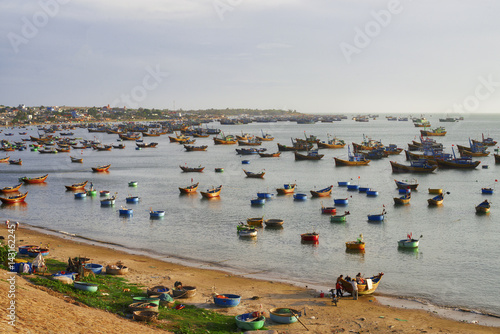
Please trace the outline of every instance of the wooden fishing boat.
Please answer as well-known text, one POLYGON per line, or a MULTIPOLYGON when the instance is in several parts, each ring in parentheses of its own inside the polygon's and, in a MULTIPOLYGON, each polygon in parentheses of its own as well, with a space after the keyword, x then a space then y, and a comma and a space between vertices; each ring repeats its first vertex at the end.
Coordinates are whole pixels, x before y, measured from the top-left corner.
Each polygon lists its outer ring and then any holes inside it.
POLYGON ((482 134, 482 141, 474 140, 472 140, 472 143, 475 144, 481 144, 485 146, 495 146, 497 143, 497 141, 494 141, 493 138, 489 137, 488 138, 484 138, 484 134, 482 134))
POLYGON ((260 217, 256 218, 247 218, 247 225, 252 226, 258 226, 262 227, 263 225, 263 217, 260 217))
POLYGON ((324 157, 324 155, 318 153, 318 150, 314 150, 312 151, 308 151, 307 155, 302 154, 297 152, 297 151, 294 152, 295 158, 295 160, 319 160, 324 157))
POLYGON ((26 184, 33 184, 44 183, 46 180, 48 176, 48 174, 42 176, 33 178, 23 177, 19 178, 19 181, 21 181, 25 183, 26 184))
POLYGON ((398 198, 399 197, 395 197, 394 200, 395 205, 405 205, 410 203, 411 195, 412 194, 408 193, 398 198))
POLYGON ((197 167, 193 167, 181 166, 179 164, 179 166, 183 172, 204 172, 202 171, 206 168, 201 166, 197 167))
POLYGON ((339 223, 346 222, 346 216, 350 214, 350 212, 349 211, 345 211, 343 215, 332 215, 330 218, 330 222, 334 223, 339 223))
POLYGON ((6 197, 0 197, 0 201, 5 204, 12 204, 17 203, 24 202, 26 197, 28 194, 28 192, 25 192, 27 193, 12 196, 6 197))
POLYGON ((335 157, 334 158, 336 166, 359 166, 368 165, 370 161, 371 160, 368 160, 363 157, 359 157, 352 160, 346 160, 335 157))
POLYGON ((265 172, 255 173, 248 171, 244 169, 243 170, 247 177, 252 178, 264 178, 265 172))
POLYGON ((221 186, 215 188, 209 189, 205 192, 200 191, 201 195, 205 198, 213 198, 218 197, 220 196, 221 188, 222 190, 222 185, 219 185, 221 186))
POLYGON ((235 319, 237 327, 243 330, 248 331, 253 331, 261 329, 264 326, 266 318, 258 312, 250 312, 252 313, 247 313, 241 314, 236 316, 235 319))
POLYGON ((422 136, 445 136, 447 132, 444 127, 440 127, 430 130, 420 130, 422 136))
POLYGON ((326 141, 317 141, 318 150, 319 149, 337 149, 342 148, 347 144, 342 140, 337 138, 333 138, 326 141))
POLYGON ((9 160, 9 164, 18 165, 22 165, 22 160, 20 159, 16 159, 18 160, 9 160))
POLYGON ((199 182, 195 184, 191 184, 190 186, 186 187, 179 187, 179 191, 183 194, 187 194, 194 193, 196 192, 198 188, 199 182))
POLYGON ((315 232, 309 232, 307 233, 301 234, 301 240, 304 241, 313 242, 317 242, 319 239, 319 234, 315 232))
POLYGON ((74 163, 83 163, 83 158, 79 158, 71 157, 70 155, 71 162, 74 163))
POLYGON ((67 190, 71 190, 71 191, 75 190, 79 190, 84 189, 88 182, 89 181, 85 181, 83 182, 74 184, 70 186, 65 186, 67 190))
POLYGON ((428 205, 431 206, 437 206, 443 204, 444 196, 444 194, 442 193, 430 199, 428 199, 428 205))
POLYGON ((238 155, 249 155, 261 153, 266 151, 268 149, 264 148, 244 148, 240 149, 235 149, 238 155))
POLYGON ((406 239, 399 240, 398 243, 398 247, 403 248, 417 248, 419 245, 419 240, 417 239, 413 239, 412 237, 412 233, 408 234, 406 239))
POLYGON ((19 191, 19 190, 23 183, 19 183, 18 185, 10 187, 5 187, 0 189, 0 192, 3 193, 8 193, 15 192, 19 191))
POLYGON ((91 167, 93 172, 107 172, 111 165, 112 164, 107 164, 109 165, 104 165, 96 167, 91 167))
POLYGON ((409 182, 406 182, 394 180, 398 189, 407 189, 416 190, 419 184, 417 183, 415 179, 414 179, 409 182))
POLYGON ((333 185, 330 186, 325 188, 317 191, 313 190, 310 190, 312 197, 323 197, 330 196, 331 193, 333 188, 333 185))
POLYGON ((125 149, 126 145, 122 144, 117 144, 119 145, 112 145, 113 149, 125 149))
POLYGON ((0 163, 8 163, 10 158, 10 156, 8 156, 4 158, 0 158, 0 163))
POLYGON ((280 151, 305 151, 309 150, 314 146, 310 143, 293 141, 292 139, 292 146, 283 145, 279 143, 277 143, 278 149, 280 151))
POLYGON ((393 161, 390 161, 393 173, 431 173, 439 167, 436 165, 430 165, 427 161, 423 160, 412 160, 410 161, 411 165, 405 165, 397 163, 393 161))
POLYGON ((56 150, 57 152, 62 153, 67 153, 71 151, 72 150, 68 147, 57 147, 56 150))
MULTIPOLYGON (((361 295, 366 295, 374 293, 380 283, 381 279, 384 274, 382 272, 377 275, 364 279, 362 280, 365 282, 357 283, 358 290, 358 294, 361 295)), ((342 285, 344 290, 352 294, 353 288, 351 282, 341 279, 340 281, 342 285)))
POLYGON ((475 207, 476 213, 489 213, 490 211, 490 203, 486 200, 484 201, 475 207))
POLYGON ((442 194, 443 192, 444 191, 440 188, 428 188, 428 193, 431 194, 442 194))
POLYGON ((155 142, 147 143, 137 143, 136 141, 136 146, 142 148, 154 148, 159 144, 155 142))
POLYGON ((188 145, 184 145, 184 147, 188 152, 195 151, 206 151, 208 147, 207 145, 198 146, 188 145))
POLYGON ((360 251, 365 249, 365 242, 361 241, 361 242, 357 240, 358 241, 350 241, 345 243, 347 251, 348 250, 356 250, 360 251))
POLYGON ((280 219, 268 219, 264 221, 266 227, 280 227, 284 224, 284 220, 280 219))
POLYGON ((236 142, 238 141, 231 136, 225 136, 222 138, 213 137, 214 143, 216 145, 230 145, 238 143, 236 142))
POLYGON ((238 145, 241 146, 259 146, 263 143, 262 142, 256 139, 250 139, 246 140, 238 140, 238 145))
POLYGON ((278 194, 282 195, 286 194, 290 194, 294 193, 296 186, 296 184, 284 184, 283 188, 277 188, 276 190, 278 194))
POLYGON ((275 138, 271 135, 267 133, 265 135, 264 133, 261 129, 262 135, 263 136, 256 136, 256 139, 260 141, 273 141, 274 139, 275 138))
POLYGON ((258 153, 260 157, 264 158, 271 157, 280 157, 281 153, 282 152, 270 153, 264 153, 260 152, 258 153))
POLYGON ((400 154, 403 150, 403 148, 398 148, 397 145, 393 144, 389 144, 391 145, 384 147, 384 150, 387 155, 396 155, 400 154))

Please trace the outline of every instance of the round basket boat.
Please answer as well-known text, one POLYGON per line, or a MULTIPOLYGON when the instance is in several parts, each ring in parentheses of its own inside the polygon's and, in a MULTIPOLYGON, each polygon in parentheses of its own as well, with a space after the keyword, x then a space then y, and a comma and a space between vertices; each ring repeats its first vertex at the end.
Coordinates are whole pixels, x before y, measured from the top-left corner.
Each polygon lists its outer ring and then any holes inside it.
POLYGON ((137 321, 154 321, 156 320, 158 316, 158 312, 150 311, 134 311, 133 314, 133 319, 137 321))
POLYGON ((123 265, 107 265, 106 268, 106 274, 115 275, 124 275, 128 273, 128 267, 127 267, 123 265))
POLYGON ((154 296, 147 297, 143 296, 137 297, 133 297, 133 301, 136 302, 149 303, 153 303, 157 305, 161 304, 160 303, 160 299, 158 295, 154 295, 154 296))
POLYGON ((196 287, 190 286, 183 286, 183 287, 179 289, 177 288, 173 288, 172 291, 172 296, 175 298, 189 298, 193 297, 196 293, 196 287))
POLYGON ((134 303, 133 303, 128 306, 129 310, 134 311, 151 311, 158 312, 159 305, 158 305, 154 303, 144 302, 136 302, 134 303))
POLYGON ((103 266, 99 264, 89 263, 87 264, 85 264, 84 267, 85 269, 89 269, 92 270, 93 273, 97 275, 102 273, 103 266))
POLYGON ((294 309, 286 308, 274 308, 270 310, 270 319, 275 322, 279 323, 288 324, 296 322, 300 316, 300 312, 294 309))
POLYGON ((98 288, 98 285, 93 283, 83 282, 78 281, 74 281, 73 284, 75 288, 81 290, 91 292, 96 292, 98 288))
POLYGON ((244 330, 257 330, 261 329, 264 325, 266 317, 262 316, 258 317, 260 316, 255 317, 254 313, 244 313, 246 314, 241 314, 235 317, 237 327, 244 330))
POLYGON ((147 295, 150 296, 155 295, 159 295, 163 293, 167 293, 171 290, 167 287, 162 285, 158 285, 147 289, 147 295))
POLYGON ((65 275, 53 275, 51 278, 54 280, 58 281, 64 284, 68 284, 69 285, 74 283, 73 279, 65 275))
POLYGON ((238 306, 241 300, 241 296, 233 294, 221 294, 223 295, 218 295, 214 296, 214 303, 219 306, 228 307, 233 307, 238 306))
POLYGON ((39 248, 39 246, 35 245, 22 245, 24 246, 19 246, 18 251, 19 249, 19 254, 25 255, 29 255, 28 254, 29 249, 34 248, 39 248))

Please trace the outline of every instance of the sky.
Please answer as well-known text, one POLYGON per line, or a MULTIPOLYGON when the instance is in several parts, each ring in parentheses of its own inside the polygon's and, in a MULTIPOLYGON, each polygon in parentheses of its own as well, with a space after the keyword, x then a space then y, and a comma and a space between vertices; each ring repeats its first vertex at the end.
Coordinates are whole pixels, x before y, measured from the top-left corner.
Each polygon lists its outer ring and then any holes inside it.
POLYGON ((137 0, 40 0, 36 1, 0 1, 0 104, 12 106, 23 104, 30 106, 106 106, 184 110, 222 108, 282 109, 314 114, 437 113, 498 113, 500 108, 500 5, 498 1, 354 0, 137 0))

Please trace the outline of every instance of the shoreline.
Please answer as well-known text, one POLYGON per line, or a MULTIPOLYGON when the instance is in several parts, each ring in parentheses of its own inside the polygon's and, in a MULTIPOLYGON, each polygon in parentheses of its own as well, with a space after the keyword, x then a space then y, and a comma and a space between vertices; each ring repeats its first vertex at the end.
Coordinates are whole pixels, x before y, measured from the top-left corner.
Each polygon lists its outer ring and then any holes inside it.
MULTIPOLYGON (((269 284, 279 284, 287 286, 292 286, 319 300, 330 301, 330 298, 317 298, 320 291, 328 291, 330 287, 315 286, 301 282, 296 282, 284 279, 259 276, 259 272, 251 273, 246 273, 215 263, 204 262, 181 258, 134 248, 129 248, 123 245, 94 239, 48 228, 30 225, 25 223, 19 231, 28 231, 28 235, 39 239, 47 236, 76 245, 81 245, 83 249, 90 247, 104 248, 115 253, 144 258, 140 261, 146 262, 148 260, 179 266, 184 270, 208 271, 229 277, 238 277, 244 280, 257 281, 269 284)), ((424 312, 437 319, 443 319, 454 323, 458 326, 469 323, 484 326, 491 329, 500 327, 500 316, 493 314, 489 314, 461 308, 445 307, 434 305, 425 300, 377 293, 376 295, 365 296, 370 304, 373 298, 384 309, 393 309, 406 310, 414 312, 424 312)), ((352 299, 349 297, 343 297, 340 301, 352 299)), ((22 244, 18 242, 18 246, 22 244)))

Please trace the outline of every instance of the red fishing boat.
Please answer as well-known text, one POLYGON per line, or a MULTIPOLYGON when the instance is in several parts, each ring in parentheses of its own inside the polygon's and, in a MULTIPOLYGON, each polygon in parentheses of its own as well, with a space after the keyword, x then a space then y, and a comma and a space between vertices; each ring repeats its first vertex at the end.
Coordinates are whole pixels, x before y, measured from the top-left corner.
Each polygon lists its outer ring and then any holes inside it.
POLYGON ((46 175, 38 177, 33 178, 23 177, 19 178, 19 181, 21 181, 27 184, 31 184, 44 183, 48 176, 48 174, 46 174, 46 175))
POLYGON ((17 192, 19 190, 23 183, 19 183, 18 185, 10 187, 5 187, 0 189, 0 192, 4 193, 17 192))
POLYGON ((319 234, 315 232, 310 232, 312 233, 307 233, 301 234, 301 239, 302 241, 317 242, 319 239, 319 234))
POLYGON ((105 165, 96 167, 91 167, 94 172, 104 172, 108 171, 109 167, 110 169, 111 164, 107 164, 109 165, 105 165))
POLYGON ((5 204, 11 204, 15 203, 24 202, 25 199, 28 193, 27 191, 26 193, 8 197, 4 198, 5 197, 0 197, 0 201, 5 204))

